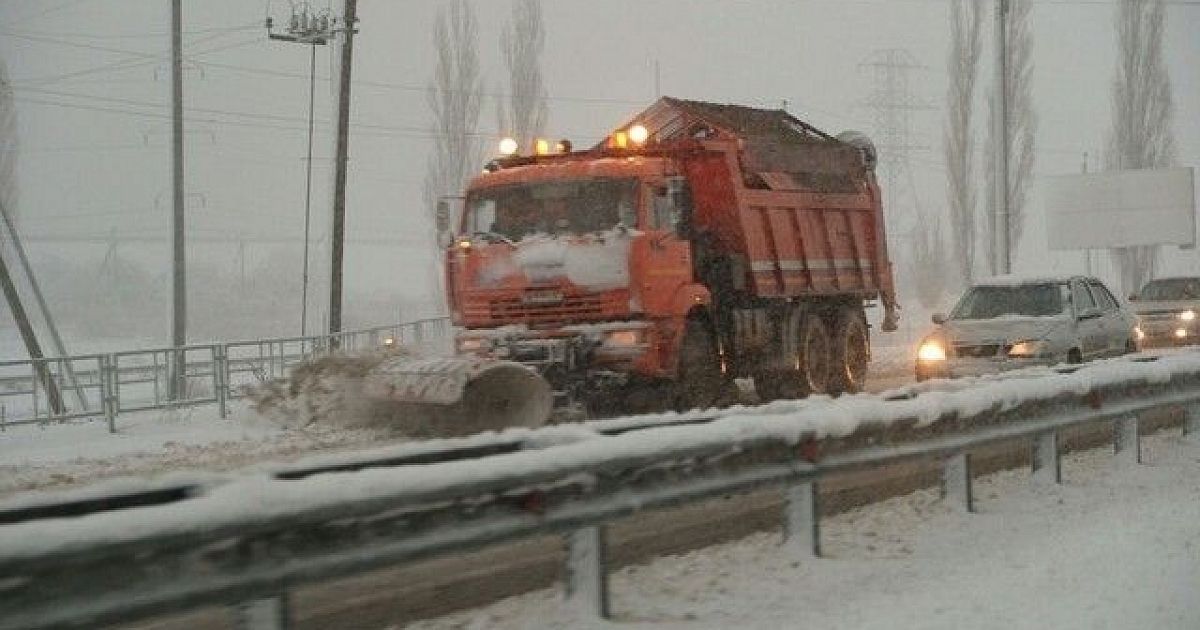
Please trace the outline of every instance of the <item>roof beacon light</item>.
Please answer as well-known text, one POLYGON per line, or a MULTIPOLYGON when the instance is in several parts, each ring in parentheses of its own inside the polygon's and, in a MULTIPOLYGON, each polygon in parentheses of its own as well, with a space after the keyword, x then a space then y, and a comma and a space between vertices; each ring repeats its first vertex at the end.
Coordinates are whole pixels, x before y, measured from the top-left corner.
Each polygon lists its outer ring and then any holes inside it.
POLYGON ((499 143, 499 150, 501 155, 506 156, 511 156, 517 153, 518 147, 516 140, 510 137, 504 137, 499 143))
POLYGON ((535 155, 548 155, 550 152, 550 145, 548 140, 539 138, 535 142, 535 155))
POLYGON ((641 145, 645 143, 649 137, 649 133, 646 127, 640 124, 635 124, 629 128, 629 138, 635 145, 641 145))
POLYGON ((616 131, 613 136, 613 144, 615 148, 624 149, 628 147, 628 136, 625 131, 616 131))
POLYGON ((557 153, 570 153, 573 147, 571 141, 567 139, 560 139, 557 144, 557 153))

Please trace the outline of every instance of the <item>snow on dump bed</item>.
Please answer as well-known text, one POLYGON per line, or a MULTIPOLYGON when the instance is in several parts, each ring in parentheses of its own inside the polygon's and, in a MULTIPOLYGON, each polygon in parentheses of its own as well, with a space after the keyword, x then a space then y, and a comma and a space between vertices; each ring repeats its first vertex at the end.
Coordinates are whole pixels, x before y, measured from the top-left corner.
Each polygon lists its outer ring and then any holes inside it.
POLYGON ((1200 447, 1164 433, 1143 439, 1144 467, 1115 466, 1110 450, 1101 449, 1069 455, 1063 462, 1064 486, 1033 489, 1024 470, 1005 471, 980 479, 975 486, 978 514, 960 514, 942 503, 933 488, 821 519, 822 558, 814 561, 797 558, 780 545, 780 533, 771 532, 614 571, 609 582, 614 620, 600 623, 564 605, 561 586, 528 593, 481 608, 410 624, 412 630, 487 628, 495 630, 601 628, 815 628, 873 630, 1007 630, 1011 628, 1052 628, 1060 630, 1151 628, 1177 630, 1200 628, 1200 600, 1195 595, 1200 579, 1200 553, 1195 546, 1200 529, 1200 447))
POLYGON ((884 424, 916 416, 929 423, 948 411, 968 415, 998 406, 1005 410, 1026 401, 1070 393, 1084 394, 1094 387, 1133 381, 1167 382, 1175 375, 1200 375, 1200 352, 1167 355, 1154 362, 1106 361, 1069 374, 1050 373, 1041 378, 1012 378, 963 382, 960 389, 929 389, 912 398, 893 400, 863 395, 750 409, 701 425, 665 426, 612 436, 572 439, 559 446, 454 462, 408 466, 400 476, 394 469, 380 468, 313 476, 293 481, 273 480, 263 475, 246 475, 209 489, 204 495, 169 505, 95 514, 73 519, 54 519, 0 526, 0 557, 18 558, 167 533, 201 533, 222 524, 282 517, 318 509, 336 509, 348 502, 382 499, 400 504, 426 501, 474 487, 482 481, 513 483, 532 477, 551 477, 597 466, 619 458, 652 458, 676 450, 729 447, 761 440, 776 440, 794 444, 806 436, 846 436, 865 423, 884 424))

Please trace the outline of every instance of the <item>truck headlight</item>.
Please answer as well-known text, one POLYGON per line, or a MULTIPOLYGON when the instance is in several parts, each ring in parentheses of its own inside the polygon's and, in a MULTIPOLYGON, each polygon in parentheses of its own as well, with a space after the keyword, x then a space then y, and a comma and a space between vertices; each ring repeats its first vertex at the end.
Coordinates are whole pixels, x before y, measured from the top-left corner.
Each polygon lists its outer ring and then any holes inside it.
POLYGON ((610 347, 629 348, 641 345, 644 341, 644 331, 640 330, 618 330, 605 333, 603 345, 610 347))
POLYGON ((1195 310, 1187 310, 1180 313, 1178 317, 1181 321, 1188 322, 1194 321, 1196 318, 1196 314, 1195 310))
POLYGON ((938 340, 934 339, 925 340, 920 346, 917 354, 919 361, 932 362, 936 362, 945 361, 947 357, 944 344, 938 340))
POLYGON ((1043 340, 1028 340, 1015 343, 1008 352, 1008 356, 1018 358, 1029 358, 1042 356, 1048 353, 1049 346, 1047 342, 1043 340))

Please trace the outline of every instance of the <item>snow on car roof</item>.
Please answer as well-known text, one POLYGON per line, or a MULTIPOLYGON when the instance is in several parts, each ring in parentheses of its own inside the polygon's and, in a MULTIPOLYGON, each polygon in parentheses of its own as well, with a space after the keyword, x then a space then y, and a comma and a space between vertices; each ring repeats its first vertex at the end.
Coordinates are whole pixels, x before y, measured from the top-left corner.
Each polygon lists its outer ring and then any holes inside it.
POLYGON ((1010 287, 1040 284, 1047 284, 1066 283, 1079 276, 1068 275, 1060 276, 1030 276, 1008 275, 1001 275, 974 280, 973 286, 1006 287, 1010 287))

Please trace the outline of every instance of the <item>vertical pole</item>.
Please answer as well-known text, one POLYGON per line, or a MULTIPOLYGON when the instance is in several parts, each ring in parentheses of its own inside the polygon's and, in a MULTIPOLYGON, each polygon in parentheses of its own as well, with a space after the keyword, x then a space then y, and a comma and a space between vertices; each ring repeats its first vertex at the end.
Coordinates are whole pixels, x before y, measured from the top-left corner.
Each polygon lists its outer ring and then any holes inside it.
POLYGON ((974 511, 973 500, 970 455, 966 453, 960 453, 947 458, 943 463, 941 493, 943 500, 952 507, 969 513, 974 511))
MULTIPOLYGON (((328 332, 332 335, 341 331, 342 317, 343 254, 345 227, 345 210, 347 174, 353 37, 356 24, 356 10, 357 0, 344 0, 343 22, 341 32, 336 112, 337 128, 336 132, 331 241, 331 273, 329 319, 328 332)), ((337 342, 332 337, 330 342, 337 342)))
POLYGON ((213 362, 213 383, 216 400, 219 408, 219 417, 223 419, 227 417, 227 400, 229 379, 227 349, 227 345, 217 345, 212 348, 213 362))
POLYGON ((1140 449, 1139 417, 1135 415, 1128 415, 1116 420, 1113 427, 1114 453, 1120 461, 1136 464, 1141 464, 1140 449))
MULTIPOLYGON (((1090 277, 1093 276, 1093 272, 1092 249, 1090 248, 1085 249, 1086 263, 1085 271, 1086 275, 1090 277)), ((1082 158, 1081 169, 1081 174, 1088 174, 1088 152, 1084 151, 1082 158)))
POLYGON ((183 102, 181 0, 172 0, 171 8, 172 108, 172 173, 173 195, 172 231, 173 235, 173 301, 172 344, 176 351, 169 379, 169 394, 172 399, 182 396, 184 390, 183 357, 180 348, 186 345, 186 272, 184 224, 183 102))
POLYGON ((1061 465, 1058 450, 1057 432, 1051 431, 1035 437, 1032 446, 1031 458, 1032 478, 1034 483, 1049 485, 1061 483, 1061 465))
POLYGON ((996 139, 995 154, 996 162, 994 224, 995 264, 997 274, 1011 274, 1010 245, 1010 224, 1008 190, 1009 135, 1007 93, 1008 84, 1007 57, 1007 26, 1008 0, 995 0, 995 26, 994 33, 996 56, 995 64, 996 68, 996 117, 994 134, 996 139))
POLYGON ((605 530, 603 526, 588 526, 566 534, 567 554, 566 599, 578 612, 598 618, 609 618, 608 580, 606 563, 605 530))
POLYGON ((307 335, 307 312, 308 300, 311 211, 312 172, 315 100, 315 83, 316 43, 311 43, 310 50, 309 121, 307 139, 307 154, 305 208, 303 239, 302 292, 301 325, 300 332, 302 337, 307 335))
POLYGON ((801 558, 816 558, 820 556, 820 523, 818 486, 816 482, 808 481, 788 486, 785 491, 784 538, 791 551, 801 558))
POLYGON ((115 419, 114 396, 113 391, 115 380, 113 373, 115 363, 113 355, 101 355, 99 359, 101 407, 110 433, 115 433, 115 419))

